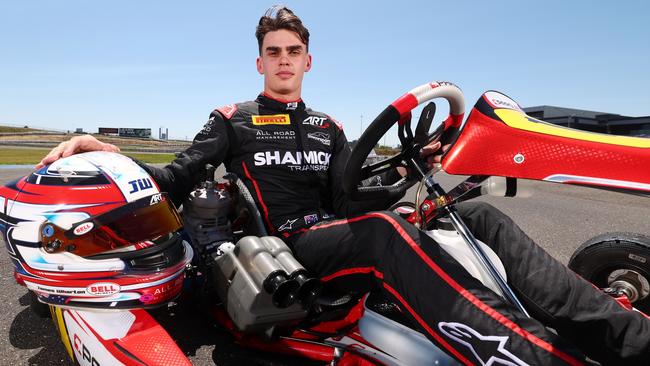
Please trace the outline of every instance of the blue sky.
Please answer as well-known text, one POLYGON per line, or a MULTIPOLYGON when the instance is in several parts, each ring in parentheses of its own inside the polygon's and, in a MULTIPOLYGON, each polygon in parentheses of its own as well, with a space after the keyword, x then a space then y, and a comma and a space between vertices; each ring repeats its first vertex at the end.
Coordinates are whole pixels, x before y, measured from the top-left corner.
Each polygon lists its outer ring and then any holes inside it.
MULTIPOLYGON (((310 32, 314 68, 304 77, 303 98, 312 108, 328 113, 343 122, 349 139, 356 139, 363 128, 389 103, 415 86, 434 80, 452 81, 463 89, 468 109, 486 89, 500 90, 525 106, 545 104, 638 116, 650 114, 650 28, 647 24, 650 3, 642 1, 431 1, 347 1, 285 1, 303 20, 310 32)), ((168 128, 171 138, 193 138, 213 108, 234 102, 253 99, 262 89, 262 77, 254 70, 257 51, 254 29, 259 18, 274 1, 57 1, 3 1, 0 5, 0 124, 26 125, 67 130, 80 128, 93 133, 101 126, 152 128, 156 137, 159 127, 168 128)), ((393 145, 398 140, 391 134, 386 142, 393 145)), ((439 119, 446 109, 439 108, 439 119)))

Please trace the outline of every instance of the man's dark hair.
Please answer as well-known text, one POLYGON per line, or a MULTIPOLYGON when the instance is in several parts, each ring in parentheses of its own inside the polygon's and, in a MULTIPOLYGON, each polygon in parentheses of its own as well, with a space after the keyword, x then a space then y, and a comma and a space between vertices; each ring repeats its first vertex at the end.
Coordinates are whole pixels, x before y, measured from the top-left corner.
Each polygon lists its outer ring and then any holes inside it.
POLYGON ((260 56, 262 53, 262 45, 264 37, 268 32, 280 30, 282 29, 295 32, 303 43, 305 44, 308 52, 309 38, 309 32, 302 22, 299 17, 294 14, 291 10, 283 6, 273 6, 266 11, 264 15, 260 19, 255 34, 258 41, 258 45, 260 56))

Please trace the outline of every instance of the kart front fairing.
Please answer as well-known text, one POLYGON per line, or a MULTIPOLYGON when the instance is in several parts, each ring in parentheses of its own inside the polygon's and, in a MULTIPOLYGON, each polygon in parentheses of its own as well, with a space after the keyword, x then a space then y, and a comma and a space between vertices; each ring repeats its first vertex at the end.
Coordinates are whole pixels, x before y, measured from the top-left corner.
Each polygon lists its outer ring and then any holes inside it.
POLYGON ((473 108, 452 148, 444 156, 442 166, 446 173, 464 175, 486 175, 541 180, 606 188, 620 189, 645 193, 650 192, 650 139, 637 137, 611 135, 582 131, 555 125, 530 117, 513 100, 498 92, 488 91, 482 95, 473 108))

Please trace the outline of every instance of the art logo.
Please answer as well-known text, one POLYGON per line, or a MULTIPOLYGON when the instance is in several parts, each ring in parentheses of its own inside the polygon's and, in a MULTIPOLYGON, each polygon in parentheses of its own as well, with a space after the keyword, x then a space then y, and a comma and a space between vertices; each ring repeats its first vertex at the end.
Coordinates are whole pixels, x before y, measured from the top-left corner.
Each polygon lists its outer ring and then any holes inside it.
POLYGON ((256 115, 252 116, 252 121, 254 125, 290 125, 290 116, 287 114, 278 114, 274 115, 258 116, 256 115))
POLYGON ((309 116, 301 123, 304 125, 309 125, 321 128, 325 128, 329 127, 329 122, 325 121, 328 119, 326 117, 310 116, 309 116))
POLYGON ((158 193, 159 194, 152 195, 150 201, 150 205, 153 205, 158 203, 164 201, 164 196, 163 198, 162 194, 158 193))

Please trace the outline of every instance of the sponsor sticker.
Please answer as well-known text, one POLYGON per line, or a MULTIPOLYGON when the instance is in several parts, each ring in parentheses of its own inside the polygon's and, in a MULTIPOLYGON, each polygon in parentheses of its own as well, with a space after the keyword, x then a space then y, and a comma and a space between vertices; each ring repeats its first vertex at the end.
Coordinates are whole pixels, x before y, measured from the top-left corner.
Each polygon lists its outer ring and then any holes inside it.
POLYGON ((94 225, 92 222, 86 222, 76 227, 73 231, 74 234, 78 236, 84 235, 93 229, 94 225))
POLYGON ((89 295, 96 296, 109 296, 120 292, 120 287, 118 284, 109 282, 97 282, 99 283, 94 283, 86 287, 86 291, 89 295))
POLYGON ((328 169, 331 155, 332 154, 321 151, 302 151, 298 152, 294 151, 267 151, 263 152, 258 152, 254 154, 254 166, 271 166, 280 165, 285 166, 294 171, 324 171, 328 169))
POLYGON ((305 224, 309 225, 318 222, 318 215, 316 214, 305 215, 304 218, 305 224))
POLYGON ((327 117, 310 116, 303 120, 302 124, 305 125, 309 125, 321 128, 325 128, 329 127, 329 122, 327 122, 327 117))
POLYGON ((464 324, 455 322, 439 322, 438 327, 443 335, 465 347, 470 351, 466 354, 473 354, 477 362, 472 362, 473 364, 488 365, 507 365, 528 366, 529 364, 520 359, 512 352, 506 348, 509 341, 509 336, 488 335, 484 335, 472 328, 464 324))
POLYGON ((323 144, 323 145, 330 146, 330 138, 329 134, 322 132, 316 132, 312 133, 308 133, 307 136, 310 139, 312 139, 317 141, 323 144))
POLYGON ((256 140, 291 140, 295 139, 295 131, 278 131, 256 130, 256 140))
POLYGON ((132 194, 141 191, 147 190, 153 188, 153 185, 152 181, 148 178, 143 178, 139 179, 133 180, 128 182, 131 186, 132 190, 127 193, 132 194))
POLYGON ((290 125, 290 116, 287 114, 277 114, 275 115, 270 115, 260 116, 256 115, 252 116, 252 121, 254 125, 290 125))
POLYGON ((288 218, 287 222, 282 225, 278 228, 278 231, 283 231, 290 230, 292 229, 292 225, 298 220, 297 218, 292 220, 288 218))
POLYGON ((486 92, 484 95, 486 99, 491 106, 496 109, 509 109, 521 112, 523 112, 519 105, 513 100, 509 98, 502 94, 495 92, 486 92))
POLYGON ((163 195, 159 193, 151 196, 150 205, 153 205, 158 203, 164 200, 163 195))

